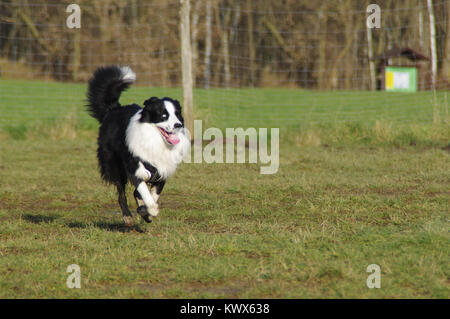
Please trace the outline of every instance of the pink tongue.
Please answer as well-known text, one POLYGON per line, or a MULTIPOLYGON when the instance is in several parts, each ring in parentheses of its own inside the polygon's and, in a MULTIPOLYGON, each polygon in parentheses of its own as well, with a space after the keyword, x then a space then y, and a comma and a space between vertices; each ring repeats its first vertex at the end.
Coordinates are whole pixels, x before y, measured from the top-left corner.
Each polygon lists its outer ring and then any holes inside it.
POLYGON ((172 144, 175 145, 179 143, 180 141, 180 139, 174 134, 168 134, 167 141, 172 144))

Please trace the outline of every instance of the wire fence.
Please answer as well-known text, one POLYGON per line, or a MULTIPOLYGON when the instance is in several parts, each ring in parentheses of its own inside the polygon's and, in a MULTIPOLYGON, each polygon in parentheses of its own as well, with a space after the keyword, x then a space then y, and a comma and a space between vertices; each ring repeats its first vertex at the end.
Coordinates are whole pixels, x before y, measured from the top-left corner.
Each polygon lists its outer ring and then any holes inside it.
MULTIPOLYGON (((433 1, 431 8, 426 0, 396 1, 378 1, 380 12, 380 28, 367 28, 367 20, 372 13, 367 11, 368 2, 346 0, 338 4, 328 1, 275 1, 191 0, 190 20, 194 87, 195 118, 206 119, 210 124, 225 126, 299 126, 311 123, 318 123, 386 120, 400 124, 431 123, 436 120, 436 114, 448 115, 449 35, 450 1, 433 1), (417 76, 411 92, 387 92, 387 68, 393 66, 417 69, 417 76), (436 55, 437 74, 433 74, 433 51, 436 55)), ((68 117, 75 118, 79 126, 94 127, 95 123, 84 111, 86 83, 93 71, 101 65, 115 64, 130 65, 137 74, 137 85, 124 95, 122 102, 142 102, 150 96, 171 96, 182 100, 182 88, 179 20, 180 1, 144 1, 138 0, 78 1, 81 13, 80 28, 68 28, 67 20, 72 13, 66 11, 71 1, 0 0, 0 127, 26 126, 32 123, 53 123, 68 117)), ((399 88, 406 86, 403 79, 399 88)))

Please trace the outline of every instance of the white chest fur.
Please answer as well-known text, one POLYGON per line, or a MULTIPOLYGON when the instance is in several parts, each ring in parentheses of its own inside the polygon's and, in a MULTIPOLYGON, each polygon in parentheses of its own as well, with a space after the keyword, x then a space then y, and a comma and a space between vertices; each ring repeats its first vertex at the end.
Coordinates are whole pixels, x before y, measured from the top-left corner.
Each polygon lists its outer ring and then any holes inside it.
POLYGON ((143 123, 139 122, 141 115, 141 111, 139 111, 131 118, 126 133, 126 144, 130 152, 135 156, 149 163, 155 167, 163 179, 166 179, 174 173, 178 165, 189 150, 190 142, 184 133, 184 129, 180 130, 177 136, 180 138, 180 142, 175 145, 170 145, 165 142, 159 131, 154 124, 148 123, 143 123))

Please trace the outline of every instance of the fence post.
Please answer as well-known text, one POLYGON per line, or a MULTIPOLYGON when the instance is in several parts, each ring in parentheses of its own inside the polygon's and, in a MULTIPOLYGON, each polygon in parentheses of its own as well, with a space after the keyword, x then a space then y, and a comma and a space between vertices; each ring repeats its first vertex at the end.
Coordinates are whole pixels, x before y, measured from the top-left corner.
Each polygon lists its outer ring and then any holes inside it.
POLYGON ((436 89, 437 67, 436 38, 435 23, 435 19, 432 0, 427 0, 427 4, 429 16, 430 37, 431 65, 431 75, 432 89, 434 90, 436 89))
POLYGON ((366 31, 367 29, 367 38, 368 44, 367 42, 368 50, 368 61, 369 65, 370 83, 370 90, 374 91, 375 89, 376 91, 376 81, 375 66, 373 54, 372 32, 371 26, 367 26, 366 31))
POLYGON ((194 119, 193 108, 193 89, 192 66, 191 38, 190 31, 190 0, 180 0, 180 28, 181 50, 182 77, 183 95, 183 108, 184 112, 185 126, 190 132, 193 137, 193 123, 194 119))

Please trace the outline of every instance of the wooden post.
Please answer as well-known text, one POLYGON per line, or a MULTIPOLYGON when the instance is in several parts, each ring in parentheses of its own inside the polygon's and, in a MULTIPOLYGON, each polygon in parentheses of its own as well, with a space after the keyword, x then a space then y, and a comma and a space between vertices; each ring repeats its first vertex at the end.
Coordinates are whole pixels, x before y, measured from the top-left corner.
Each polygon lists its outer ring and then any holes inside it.
POLYGON ((81 51, 80 47, 81 37, 81 30, 79 29, 74 29, 73 32, 75 32, 74 37, 73 46, 74 44, 73 66, 72 75, 72 80, 77 81, 78 81, 79 77, 79 70, 81 63, 81 51))
POLYGON ((185 124, 186 127, 190 132, 193 137, 193 123, 194 119, 193 110, 193 89, 192 66, 191 38, 190 31, 190 0, 180 0, 180 27, 181 49, 182 76, 183 96, 183 108, 185 124))
POLYGON ((370 88, 372 91, 376 89, 376 82, 375 65, 373 55, 372 35, 372 31, 371 27, 367 26, 367 31, 368 51, 369 72, 370 74, 370 88))
POLYGON ((436 88, 437 66, 436 39, 435 24, 435 20, 432 0, 427 0, 427 4, 429 16, 430 36, 431 64, 431 76, 432 88, 434 89, 436 88))

